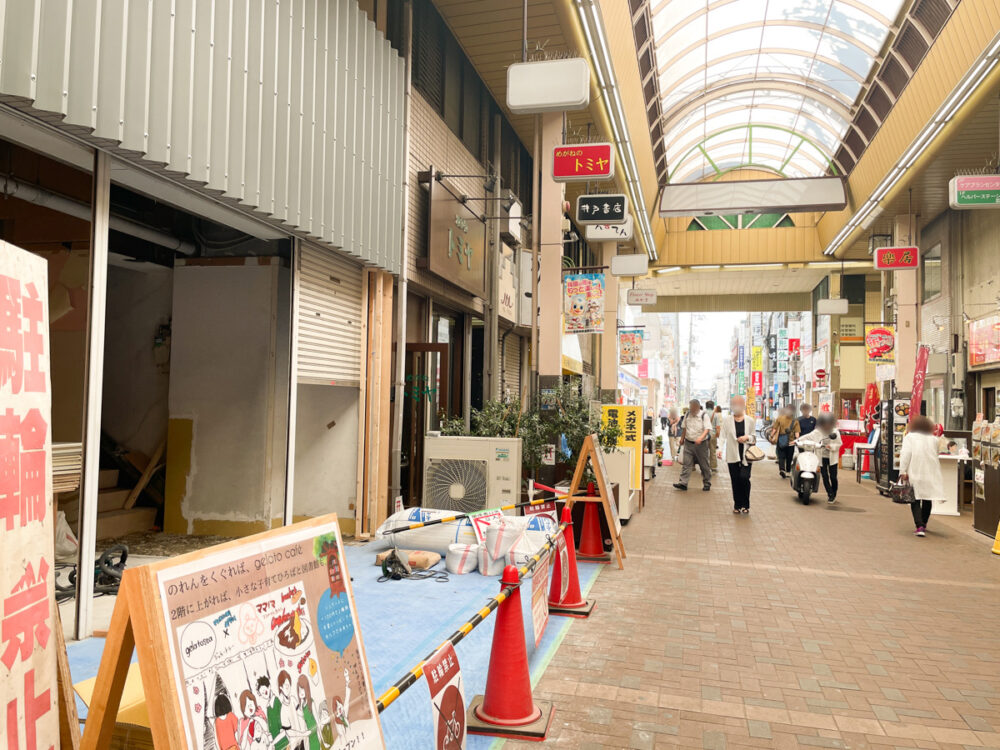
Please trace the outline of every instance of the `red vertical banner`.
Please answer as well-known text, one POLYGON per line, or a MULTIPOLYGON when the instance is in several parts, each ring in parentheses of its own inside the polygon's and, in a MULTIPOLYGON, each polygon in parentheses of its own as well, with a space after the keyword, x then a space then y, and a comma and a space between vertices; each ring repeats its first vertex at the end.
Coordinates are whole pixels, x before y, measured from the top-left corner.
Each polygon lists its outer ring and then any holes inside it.
POLYGON ((911 406, 909 416, 910 423, 920 414, 930 348, 926 345, 919 345, 915 364, 913 385, 911 393, 911 406))
POLYGON ((449 641, 431 657, 423 666, 423 672, 428 683, 432 704, 433 717, 432 721, 435 728, 435 750, 464 750, 466 746, 466 707, 459 663, 453 646, 449 641))
POLYGON ((763 396, 763 372, 754 370, 751 374, 751 385, 756 396, 763 396))
POLYGON ((6 243, 0 243, 0 548, 3 552, 3 564, 0 568, 0 708, 4 717, 0 726, 0 741, 6 736, 5 750, 48 749, 59 745, 54 626, 54 564, 50 426, 51 404, 46 260, 6 243))

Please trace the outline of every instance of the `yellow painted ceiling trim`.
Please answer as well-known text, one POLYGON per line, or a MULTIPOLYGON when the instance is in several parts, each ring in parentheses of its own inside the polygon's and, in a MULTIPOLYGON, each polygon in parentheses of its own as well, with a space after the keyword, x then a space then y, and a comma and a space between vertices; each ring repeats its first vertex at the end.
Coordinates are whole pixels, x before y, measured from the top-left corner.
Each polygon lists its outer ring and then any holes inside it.
MULTIPOLYGON (((819 223, 819 237, 824 246, 830 242, 871 195, 959 82, 986 48, 1000 26, 1000 11, 995 0, 964 0, 956 9, 851 173, 847 181, 848 207, 842 211, 828 213, 819 223)), ((974 109, 983 89, 989 88, 985 85, 971 97, 904 178, 897 184, 895 192, 904 188, 918 170, 944 142, 946 135, 974 109)), ((849 237, 841 246, 844 253, 851 243, 849 237)), ((994 80, 997 71, 986 81, 994 80)))
POLYGON ((667 232, 657 264, 667 267, 706 264, 745 264, 810 262, 823 260, 822 249, 815 226, 732 230, 684 231, 667 232))

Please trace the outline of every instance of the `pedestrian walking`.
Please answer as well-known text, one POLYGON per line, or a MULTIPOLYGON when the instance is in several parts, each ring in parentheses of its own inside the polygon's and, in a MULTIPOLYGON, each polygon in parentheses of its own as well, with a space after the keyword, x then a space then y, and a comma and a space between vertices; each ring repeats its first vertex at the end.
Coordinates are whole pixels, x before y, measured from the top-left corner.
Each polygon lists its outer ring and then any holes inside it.
POLYGON ((733 514, 749 513, 750 505, 751 477, 752 464, 745 459, 746 447, 755 443, 755 420, 745 414, 745 399, 741 396, 736 396, 730 400, 730 414, 721 420, 721 436, 724 446, 724 458, 727 464, 732 485, 733 507, 733 514))
POLYGON ((711 487, 711 470, 708 453, 709 445, 708 439, 712 428, 711 416, 702 410, 700 402, 696 399, 692 399, 689 404, 689 410, 684 420, 682 436, 683 440, 683 452, 682 469, 679 481, 672 486, 685 491, 696 461, 702 474, 703 490, 708 491, 711 487))
POLYGON ((710 415, 712 426, 709 438, 710 464, 713 473, 717 473, 718 469, 718 461, 717 457, 719 437, 721 428, 722 418, 722 411, 721 406, 717 405, 712 401, 706 401, 706 410, 710 415))
POLYGON ((811 415, 812 407, 806 403, 800 405, 800 415, 798 419, 799 431, 799 435, 805 435, 813 431, 816 427, 816 418, 811 415))
POLYGON ((817 454, 821 461, 820 471, 823 483, 828 496, 828 502, 832 504, 836 501, 838 490, 838 465, 842 440, 836 428, 836 420, 833 414, 827 413, 822 413, 817 420, 817 427, 809 434, 803 435, 798 439, 811 441, 820 444, 817 454))
POLYGON ((670 413, 665 404, 660 407, 659 413, 659 417, 662 431, 667 431, 670 413))
POLYGON ((669 411, 668 437, 670 448, 670 453, 672 460, 679 461, 679 455, 682 421, 677 407, 672 407, 669 411))
POLYGON ((774 420, 769 437, 770 442, 776 446, 776 454, 780 477, 785 479, 788 472, 791 472, 794 451, 792 444, 799 434, 799 424, 794 418, 794 413, 791 407, 785 407, 780 410, 778 417, 774 420))
POLYGON ((932 505, 945 499, 942 474, 938 454, 938 438, 933 434, 934 426, 932 421, 924 416, 918 416, 911 421, 907 428, 907 432, 903 439, 900 457, 900 482, 909 483, 913 488, 915 500, 910 504, 915 527, 914 536, 924 537, 931 513, 932 505))

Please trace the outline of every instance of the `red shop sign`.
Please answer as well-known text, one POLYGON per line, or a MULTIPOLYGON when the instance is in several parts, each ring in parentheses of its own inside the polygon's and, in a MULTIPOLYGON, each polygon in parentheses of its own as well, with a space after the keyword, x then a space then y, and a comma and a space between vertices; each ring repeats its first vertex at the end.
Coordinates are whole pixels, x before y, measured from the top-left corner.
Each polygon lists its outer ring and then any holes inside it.
POLYGON ((553 151, 553 179, 558 182, 597 180, 610 179, 614 177, 615 171, 614 151, 611 143, 596 143, 592 144, 572 144, 556 146, 553 151))
POLYGON ((885 247, 876 249, 874 267, 878 270, 899 270, 914 269, 919 266, 919 249, 915 247, 885 247))
POLYGON ((751 376, 752 374, 751 381, 753 390, 757 396, 761 396, 763 393, 763 371, 752 371, 751 376))

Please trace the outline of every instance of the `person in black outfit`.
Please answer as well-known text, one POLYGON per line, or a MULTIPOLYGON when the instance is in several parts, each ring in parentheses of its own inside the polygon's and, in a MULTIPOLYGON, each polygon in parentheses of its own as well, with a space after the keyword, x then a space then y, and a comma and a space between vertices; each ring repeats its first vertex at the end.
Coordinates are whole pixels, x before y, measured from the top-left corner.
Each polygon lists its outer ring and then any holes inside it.
POLYGON ((730 406, 731 414, 723 419, 720 438, 725 442, 724 457, 728 467, 731 482, 734 506, 733 514, 749 514, 751 484, 750 480, 752 465, 744 459, 746 446, 755 443, 755 424, 753 418, 745 415, 745 401, 742 396, 732 398, 730 406))
POLYGON ((804 403, 800 407, 800 416, 797 420, 799 424, 799 434, 804 436, 813 431, 816 427, 817 422, 816 418, 811 416, 811 405, 804 403))

